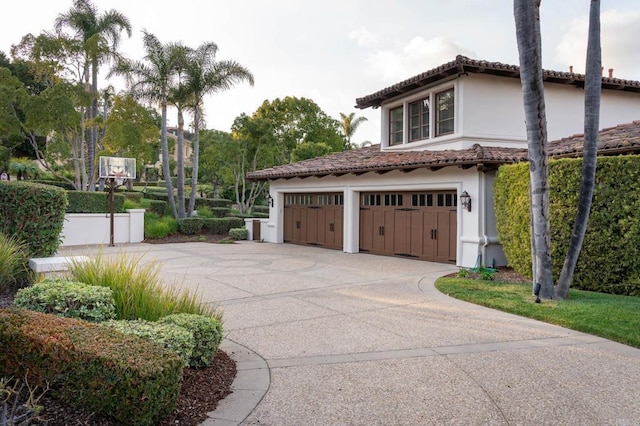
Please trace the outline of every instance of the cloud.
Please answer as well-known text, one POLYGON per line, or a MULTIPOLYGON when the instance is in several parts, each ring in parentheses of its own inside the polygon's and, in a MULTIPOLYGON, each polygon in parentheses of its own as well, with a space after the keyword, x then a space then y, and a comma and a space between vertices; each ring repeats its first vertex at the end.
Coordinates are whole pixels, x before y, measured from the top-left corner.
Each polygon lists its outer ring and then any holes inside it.
POLYGON ((394 49, 377 50, 369 54, 366 59, 368 73, 386 82, 396 82, 425 71, 452 60, 459 54, 474 57, 474 53, 459 43, 450 40, 442 36, 435 37, 427 40, 419 36, 413 38, 409 42, 394 49))
POLYGON ((348 38, 356 41, 359 46, 371 48, 377 46, 378 42, 376 36, 364 27, 362 26, 352 31, 348 34, 348 38))
MULTIPOLYGON (((613 68, 615 77, 638 80, 640 79, 640 51, 637 47, 637 42, 640 38, 640 13, 609 11, 601 15, 602 64, 605 69, 613 68)), ((583 73, 585 68, 588 22, 588 17, 573 21, 557 46, 555 53, 555 63, 564 70, 568 70, 569 65, 573 65, 575 71, 583 73)))

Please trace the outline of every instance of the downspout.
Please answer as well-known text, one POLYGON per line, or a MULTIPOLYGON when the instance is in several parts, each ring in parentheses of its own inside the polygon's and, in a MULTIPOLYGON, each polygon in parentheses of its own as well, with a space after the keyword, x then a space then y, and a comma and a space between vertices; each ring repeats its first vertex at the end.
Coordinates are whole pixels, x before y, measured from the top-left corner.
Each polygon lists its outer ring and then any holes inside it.
POLYGON ((480 184, 479 205, 479 210, 480 232, 481 236, 480 241, 482 245, 481 252, 482 261, 482 266, 487 266, 487 248, 489 245, 489 238, 487 234, 486 213, 486 175, 483 171, 479 171, 480 175, 480 179, 479 180, 480 184))

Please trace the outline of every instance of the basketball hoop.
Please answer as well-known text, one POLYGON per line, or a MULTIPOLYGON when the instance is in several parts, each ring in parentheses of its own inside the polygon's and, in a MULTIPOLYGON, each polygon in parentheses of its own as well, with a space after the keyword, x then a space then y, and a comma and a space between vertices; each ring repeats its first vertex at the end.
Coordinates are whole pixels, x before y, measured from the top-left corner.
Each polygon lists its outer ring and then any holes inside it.
POLYGON ((119 186, 123 185, 124 181, 124 178, 117 177, 113 179, 115 180, 115 181, 118 186, 119 186))

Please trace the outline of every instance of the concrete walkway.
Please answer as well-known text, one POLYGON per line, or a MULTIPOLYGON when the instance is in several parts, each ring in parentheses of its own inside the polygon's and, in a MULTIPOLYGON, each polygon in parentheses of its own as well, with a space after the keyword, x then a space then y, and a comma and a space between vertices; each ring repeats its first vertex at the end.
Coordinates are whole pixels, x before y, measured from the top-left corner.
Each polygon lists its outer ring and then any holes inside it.
MULTIPOLYGON (((145 253, 145 261, 158 261, 164 280, 200 290, 206 302, 216 303, 224 310, 227 338, 223 347, 237 362, 239 371, 232 394, 221 404, 204 425, 422 425, 426 424, 557 425, 639 425, 640 421, 640 351, 604 339, 458 301, 438 292, 433 286, 435 279, 457 269, 448 265, 296 246, 244 242, 232 245, 193 243, 166 245, 134 245, 123 248, 129 255, 145 253)), ((61 249, 61 254, 94 254, 96 249, 61 249)), ((117 247, 102 249, 106 254, 124 250, 117 247)))

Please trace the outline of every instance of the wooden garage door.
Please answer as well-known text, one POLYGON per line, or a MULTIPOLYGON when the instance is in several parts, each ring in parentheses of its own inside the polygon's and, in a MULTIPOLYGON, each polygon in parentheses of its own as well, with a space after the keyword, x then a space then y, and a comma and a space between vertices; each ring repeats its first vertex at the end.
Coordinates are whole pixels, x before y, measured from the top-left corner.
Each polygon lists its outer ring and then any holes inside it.
POLYGON ((316 245, 328 248, 343 249, 343 193, 315 193, 313 194, 285 194, 284 221, 284 241, 289 243, 316 245))
POLYGON ((455 192, 447 191, 434 192, 361 193, 360 222, 360 251, 376 254, 411 257, 431 261, 450 263, 456 261, 457 237, 457 196, 455 192))

